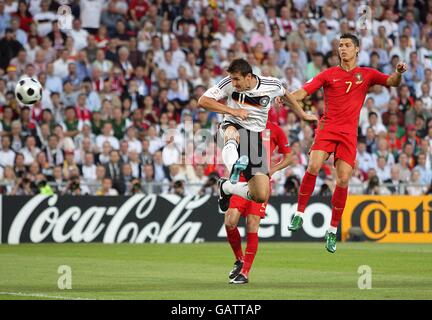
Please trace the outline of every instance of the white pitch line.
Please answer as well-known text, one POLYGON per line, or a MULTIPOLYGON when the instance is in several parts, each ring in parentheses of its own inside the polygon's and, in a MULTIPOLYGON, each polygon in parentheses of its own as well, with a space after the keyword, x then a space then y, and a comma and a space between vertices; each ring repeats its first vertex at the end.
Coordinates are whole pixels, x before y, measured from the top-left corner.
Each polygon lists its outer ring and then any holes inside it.
POLYGON ((34 293, 36 294, 17 292, 18 293, 12 292, 0 292, 0 295, 23 296, 21 297, 31 297, 44 298, 53 299, 72 300, 96 300, 94 299, 85 298, 75 297, 53 296, 49 295, 41 294, 34 293))

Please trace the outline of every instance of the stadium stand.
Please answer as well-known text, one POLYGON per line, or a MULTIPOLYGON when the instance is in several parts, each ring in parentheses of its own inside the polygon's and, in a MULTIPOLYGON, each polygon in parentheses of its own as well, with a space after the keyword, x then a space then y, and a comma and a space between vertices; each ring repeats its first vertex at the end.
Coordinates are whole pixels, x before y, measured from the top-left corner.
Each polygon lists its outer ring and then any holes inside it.
MULTIPOLYGON (((0 0, 0 186, 2 195, 31 195, 39 192, 78 195, 130 195, 138 192, 217 193, 216 182, 219 176, 226 174, 214 141, 203 144, 195 143, 198 136, 214 137, 221 116, 198 108, 197 101, 203 92, 227 75, 225 69, 234 58, 243 57, 251 63, 255 74, 279 77, 290 91, 300 88, 302 84, 324 69, 338 64, 337 46, 338 35, 348 32, 357 33, 361 39, 360 65, 373 67, 389 74, 400 59, 410 64, 403 78, 404 85, 397 89, 377 86, 372 88, 365 101, 359 120, 358 166, 352 178, 350 192, 354 194, 403 194, 418 195, 432 193, 432 7, 430 1, 371 1, 366 21, 359 19, 358 1, 324 1, 192 0, 152 1, 142 0, 20 1, 0 0), (29 107, 19 105, 14 96, 14 88, 20 77, 37 77, 44 87, 42 102, 29 107), (366 29, 358 25, 366 22, 366 29)), ((314 126, 300 121, 287 107, 273 106, 268 120, 280 124, 289 138, 293 151, 293 164, 273 177, 273 195, 291 195, 296 193, 307 162, 307 152, 313 140, 314 126)), ((315 193, 324 194, 332 189, 334 169, 330 159, 319 175, 315 193)), ((322 93, 317 93, 303 104, 306 109, 322 115, 324 105, 322 93)))

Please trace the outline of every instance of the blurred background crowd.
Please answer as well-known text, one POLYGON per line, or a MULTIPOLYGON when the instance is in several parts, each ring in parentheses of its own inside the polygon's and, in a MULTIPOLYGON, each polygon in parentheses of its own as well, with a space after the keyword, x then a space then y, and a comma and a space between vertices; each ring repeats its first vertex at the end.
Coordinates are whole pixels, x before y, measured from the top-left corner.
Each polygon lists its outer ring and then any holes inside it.
MULTIPOLYGON (((393 72, 398 61, 406 61, 410 68, 403 76, 403 84, 398 88, 372 87, 365 101, 359 120, 358 165, 352 178, 350 194, 403 194, 418 195, 431 193, 432 101, 432 1, 402 0, 374 1, 234 0, 96 0, 62 1, 38 0, 24 1, 0 0, 0 188, 2 194, 21 195, 45 193, 105 195, 130 194, 142 192, 169 192, 178 194, 217 193, 216 182, 219 176, 228 175, 218 158, 218 150, 213 142, 198 146, 189 139, 204 132, 215 135, 222 116, 199 109, 197 101, 204 91, 227 75, 225 69, 233 59, 241 57, 249 60, 256 75, 278 77, 291 92, 326 68, 338 65, 338 35, 349 32, 357 34, 362 42, 358 63, 388 73, 393 72), (37 77, 44 88, 42 101, 32 106, 20 106, 14 96, 15 85, 21 77, 37 77)), ((307 165, 307 153, 314 137, 314 125, 300 121, 288 107, 274 104, 268 119, 281 126, 288 137, 293 151, 291 166, 273 176, 273 195, 295 195, 307 165)), ((333 188, 334 169, 330 158, 319 174, 316 194, 327 195, 333 188)), ((321 90, 306 100, 303 107, 322 115, 324 102, 321 90)))

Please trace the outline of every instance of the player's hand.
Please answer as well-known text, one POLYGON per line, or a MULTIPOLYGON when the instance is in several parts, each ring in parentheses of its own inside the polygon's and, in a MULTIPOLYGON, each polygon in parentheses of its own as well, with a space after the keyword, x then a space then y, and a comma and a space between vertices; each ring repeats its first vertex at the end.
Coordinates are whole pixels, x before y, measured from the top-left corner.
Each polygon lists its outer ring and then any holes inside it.
POLYGON ((274 99, 274 104, 279 107, 283 107, 283 102, 281 97, 279 96, 274 99))
POLYGON ((408 70, 408 66, 407 64, 403 62, 399 62, 396 67, 396 71, 399 73, 403 73, 408 70))
POLYGON ((305 122, 306 121, 310 122, 317 121, 319 120, 317 116, 313 114, 305 113, 302 118, 305 122))
POLYGON ((237 117, 243 120, 246 120, 248 118, 248 114, 247 110, 241 109, 233 109, 231 113, 232 116, 237 117))

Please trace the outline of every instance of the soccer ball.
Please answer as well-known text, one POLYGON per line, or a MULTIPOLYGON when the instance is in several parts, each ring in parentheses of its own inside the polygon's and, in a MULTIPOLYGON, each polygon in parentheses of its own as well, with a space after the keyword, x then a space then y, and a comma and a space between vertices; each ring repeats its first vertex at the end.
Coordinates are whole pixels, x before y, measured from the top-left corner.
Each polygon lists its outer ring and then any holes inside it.
POLYGON ((42 86, 39 81, 33 78, 24 78, 19 80, 16 86, 15 91, 15 95, 18 101, 25 105, 30 105, 34 104, 42 99, 42 86))

